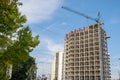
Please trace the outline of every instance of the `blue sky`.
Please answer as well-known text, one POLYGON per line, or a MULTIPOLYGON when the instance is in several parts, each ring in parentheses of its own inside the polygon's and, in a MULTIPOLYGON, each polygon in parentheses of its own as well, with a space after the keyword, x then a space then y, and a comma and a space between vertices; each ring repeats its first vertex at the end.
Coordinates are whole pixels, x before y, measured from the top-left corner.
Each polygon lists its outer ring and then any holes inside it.
POLYGON ((120 9, 119 11, 120 5, 120 0, 25 0, 20 0, 23 2, 23 6, 21 8, 20 6, 20 11, 27 16, 28 21, 26 24, 27 26, 28 24, 33 32, 33 35, 37 35, 37 33, 40 37, 40 42, 39 46, 35 48, 35 50, 30 54, 35 57, 37 62, 38 68, 38 74, 44 73, 49 74, 51 70, 51 62, 54 57, 55 53, 58 51, 63 51, 64 47, 64 42, 65 34, 75 29, 82 28, 89 25, 97 23, 95 21, 89 20, 81 16, 65 10, 60 7, 62 6, 66 6, 72 9, 90 16, 94 18, 97 18, 97 14, 99 10, 101 14, 100 20, 101 19, 104 23, 103 28, 106 30, 107 34, 111 36, 110 40, 109 38, 108 41, 108 50, 110 54, 111 62, 111 68, 112 78, 117 78, 118 76, 118 71, 120 71, 120 60, 117 59, 120 58, 120 53, 119 55, 120 49, 120 42, 119 44, 120 38, 120 14, 120 9))

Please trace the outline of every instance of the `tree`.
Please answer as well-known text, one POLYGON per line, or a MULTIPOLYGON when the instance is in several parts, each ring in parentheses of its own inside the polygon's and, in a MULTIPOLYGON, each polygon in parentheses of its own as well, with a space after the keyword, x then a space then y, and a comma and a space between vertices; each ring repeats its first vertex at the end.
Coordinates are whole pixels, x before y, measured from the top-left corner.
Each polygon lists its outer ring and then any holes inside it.
POLYGON ((7 80, 8 80, 9 77, 8 77, 6 72, 8 71, 10 66, 16 64, 18 64, 25 61, 29 59, 29 54, 39 43, 39 37, 38 35, 33 37, 32 35, 32 31, 30 30, 29 26, 25 26, 23 25, 27 20, 24 14, 23 16, 19 11, 18 6, 20 6, 22 3, 19 2, 19 0, 1 0, 0 3, 0 79, 7 80))
POLYGON ((36 66, 35 59, 31 57, 28 59, 28 60, 19 64, 14 65, 13 68, 12 78, 9 80, 29 80, 37 78, 36 77, 36 73, 37 67, 36 66))

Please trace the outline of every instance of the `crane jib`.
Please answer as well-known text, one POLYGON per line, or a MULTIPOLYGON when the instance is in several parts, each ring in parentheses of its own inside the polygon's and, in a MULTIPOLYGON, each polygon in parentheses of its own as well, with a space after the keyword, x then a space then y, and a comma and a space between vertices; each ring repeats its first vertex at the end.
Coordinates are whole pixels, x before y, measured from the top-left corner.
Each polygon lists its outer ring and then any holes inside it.
POLYGON ((61 7, 66 10, 74 13, 82 16, 88 19, 90 19, 96 21, 98 24, 100 16, 97 17, 99 18, 93 18, 89 16, 84 14, 85 13, 81 13, 77 11, 76 11, 64 6, 61 7))

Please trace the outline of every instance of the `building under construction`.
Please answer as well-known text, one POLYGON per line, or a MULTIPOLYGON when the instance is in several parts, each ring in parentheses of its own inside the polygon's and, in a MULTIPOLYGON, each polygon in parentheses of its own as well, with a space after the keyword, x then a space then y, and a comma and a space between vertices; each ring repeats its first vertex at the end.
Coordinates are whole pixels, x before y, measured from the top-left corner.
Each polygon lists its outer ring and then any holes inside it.
POLYGON ((62 80, 111 80, 110 62, 110 57, 108 53, 107 44, 107 38, 106 31, 102 28, 100 24, 97 23, 97 24, 86 27, 82 29, 78 29, 70 32, 67 34, 66 33, 65 41, 65 45, 63 59, 63 69, 62 80))

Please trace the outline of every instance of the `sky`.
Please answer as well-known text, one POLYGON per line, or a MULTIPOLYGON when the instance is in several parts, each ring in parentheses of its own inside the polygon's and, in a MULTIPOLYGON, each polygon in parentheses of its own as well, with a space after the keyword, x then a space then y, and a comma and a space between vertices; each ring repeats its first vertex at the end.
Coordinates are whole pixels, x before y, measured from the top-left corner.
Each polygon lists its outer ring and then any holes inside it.
POLYGON ((81 13, 83 13, 93 18, 97 18, 97 15, 100 10, 101 15, 100 16, 100 20, 105 23, 104 24, 102 27, 106 30, 107 34, 108 35, 112 37, 109 39, 108 40, 108 51, 110 55, 111 69, 112 78, 118 78, 118 73, 120 70, 120 59, 119 61, 120 56, 119 51, 120 53, 120 42, 119 44, 120 38, 120 14, 120 9, 119 11, 120 5, 120 0, 19 0, 24 4, 20 7, 19 8, 22 13, 26 15, 28 22, 24 25, 28 25, 31 29, 33 33, 34 37, 35 35, 39 35, 40 37, 40 43, 34 50, 31 54, 31 56, 35 57, 38 68, 38 75, 45 73, 46 74, 51 74, 51 63, 57 51, 63 51, 64 49, 64 43, 65 35, 72 30, 82 28, 96 23, 95 21, 87 19, 82 16, 68 11, 61 8, 62 6, 66 6, 72 9, 81 13))

